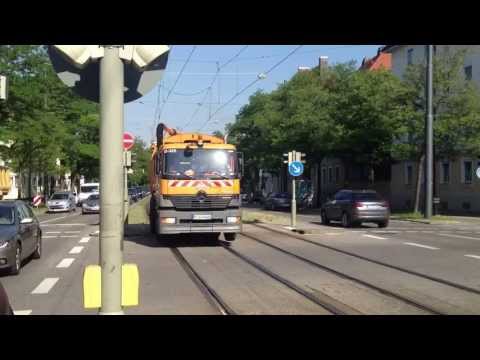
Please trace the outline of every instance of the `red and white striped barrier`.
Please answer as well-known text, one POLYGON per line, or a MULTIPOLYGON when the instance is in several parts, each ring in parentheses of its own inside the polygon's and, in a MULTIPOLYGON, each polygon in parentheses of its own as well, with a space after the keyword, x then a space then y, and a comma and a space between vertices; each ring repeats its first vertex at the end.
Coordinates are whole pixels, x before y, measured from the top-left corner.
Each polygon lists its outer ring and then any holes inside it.
POLYGON ((40 195, 36 195, 33 199, 33 205, 37 207, 41 204, 42 200, 41 196, 40 195))
POLYGON ((233 186, 233 181, 227 180, 172 180, 167 184, 171 187, 207 187, 216 188, 229 187, 233 186))

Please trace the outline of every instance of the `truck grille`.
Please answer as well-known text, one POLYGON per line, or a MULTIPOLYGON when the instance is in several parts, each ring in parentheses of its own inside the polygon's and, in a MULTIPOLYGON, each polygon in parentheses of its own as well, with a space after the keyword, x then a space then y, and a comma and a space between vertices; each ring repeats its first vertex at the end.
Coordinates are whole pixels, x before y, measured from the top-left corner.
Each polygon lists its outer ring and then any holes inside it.
POLYGON ((168 198, 173 204, 176 209, 223 209, 227 208, 231 200, 231 197, 225 198, 216 196, 208 197, 201 201, 195 197, 181 196, 173 196, 168 198))

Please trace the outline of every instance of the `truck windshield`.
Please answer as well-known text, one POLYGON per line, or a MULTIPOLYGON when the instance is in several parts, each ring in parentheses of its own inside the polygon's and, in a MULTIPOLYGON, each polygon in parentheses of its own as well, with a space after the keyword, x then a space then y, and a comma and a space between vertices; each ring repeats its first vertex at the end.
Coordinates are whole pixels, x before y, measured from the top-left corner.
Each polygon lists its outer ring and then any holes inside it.
POLYGON ((235 178, 237 173, 236 158, 236 152, 232 150, 202 149, 168 149, 165 154, 165 178, 172 179, 231 179, 235 178))

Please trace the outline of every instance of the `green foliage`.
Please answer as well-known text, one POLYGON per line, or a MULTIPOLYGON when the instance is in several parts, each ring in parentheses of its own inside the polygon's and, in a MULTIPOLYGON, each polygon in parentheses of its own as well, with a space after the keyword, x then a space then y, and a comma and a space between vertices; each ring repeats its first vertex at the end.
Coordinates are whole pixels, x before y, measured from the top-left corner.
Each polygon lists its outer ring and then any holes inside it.
POLYGON ((0 141, 12 143, 11 147, 0 146, 0 156, 12 160, 12 166, 17 171, 37 172, 42 174, 57 175, 70 170, 74 176, 81 174, 94 178, 98 176, 98 106, 78 97, 61 82, 53 70, 45 47, 33 45, 1 45, 0 50, 0 72, 9 78, 9 97, 7 102, 0 102, 0 141), (56 166, 56 158, 61 159, 61 167, 56 166))
POLYGON ((135 161, 132 166, 133 173, 128 175, 129 186, 139 186, 148 184, 148 166, 150 159, 151 155, 150 150, 146 143, 140 139, 136 138, 134 145, 131 151, 135 161))

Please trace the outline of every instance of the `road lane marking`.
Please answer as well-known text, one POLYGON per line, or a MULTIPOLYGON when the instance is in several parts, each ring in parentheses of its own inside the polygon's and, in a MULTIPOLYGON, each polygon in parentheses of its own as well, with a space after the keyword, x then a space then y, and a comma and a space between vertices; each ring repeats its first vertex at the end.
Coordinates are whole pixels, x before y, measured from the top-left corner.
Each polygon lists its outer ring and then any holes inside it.
POLYGON ((77 254, 81 253, 84 247, 82 246, 77 246, 73 247, 70 251, 69 254, 77 254))
POLYGON ((75 259, 73 258, 65 258, 55 267, 60 268, 67 268, 73 263, 75 259))
POLYGON ((42 236, 42 238, 56 238, 59 236, 42 236))
POLYGON ((73 234, 76 233, 80 233, 80 231, 65 231, 63 232, 69 234, 69 233, 73 234))
POLYGON ((49 293, 49 292, 57 282, 60 278, 46 278, 30 293, 33 294, 45 294, 49 293))
POLYGON ((325 233, 325 235, 340 235, 343 233, 336 232, 338 233, 334 233, 328 232, 330 233, 325 233))
POLYGON ((453 237, 465 239, 476 240, 480 240, 480 238, 466 236, 462 235, 448 234, 440 234, 440 233, 436 235, 447 237, 453 237))
POLYGON ((49 226, 87 226, 87 224, 74 223, 72 224, 48 224, 43 226, 47 226, 45 227, 49 226))
POLYGON ((468 257, 478 259, 480 260, 480 256, 476 255, 472 255, 468 254, 469 255, 465 255, 463 256, 468 257))
POLYGON ((75 238, 78 236, 74 235, 63 235, 58 237, 65 238, 75 238))
POLYGON ((14 315, 30 315, 32 312, 32 310, 14 310, 14 315))
POLYGON ((62 217, 58 217, 51 219, 39 222, 41 223, 39 224, 42 224, 62 219, 75 216, 78 216, 78 214, 74 214, 72 215, 67 215, 62 217))
POLYGON ((90 237, 84 237, 78 242, 83 243, 88 243, 90 239, 90 237))
POLYGON ((47 231, 49 232, 45 232, 45 234, 59 234, 62 232, 58 231, 47 231))
POLYGON ((415 243, 408 242, 404 242, 405 245, 415 246, 418 247, 434 250, 438 250, 439 248, 423 245, 415 243))
POLYGON ((375 239, 386 240, 387 238, 377 236, 365 234, 362 235, 362 236, 371 238, 375 239))

